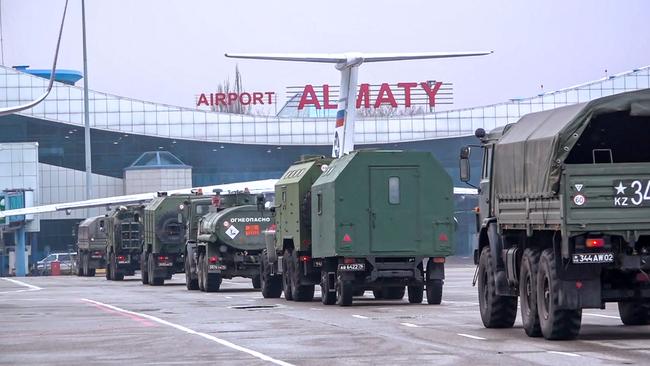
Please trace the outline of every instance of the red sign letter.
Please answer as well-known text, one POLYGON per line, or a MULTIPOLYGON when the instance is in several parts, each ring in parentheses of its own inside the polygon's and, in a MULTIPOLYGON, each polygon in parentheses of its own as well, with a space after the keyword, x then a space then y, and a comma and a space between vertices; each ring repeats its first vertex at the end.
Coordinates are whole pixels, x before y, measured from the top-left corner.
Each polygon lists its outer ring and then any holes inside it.
POLYGON ((312 85, 308 83, 305 87, 298 106, 298 110, 302 110, 306 104, 312 104, 314 105, 316 109, 321 109, 321 107, 320 103, 317 98, 316 94, 312 85), (309 100, 308 98, 309 95, 309 100))
POLYGON ((329 86, 328 84, 324 84, 323 86, 324 106, 325 109, 336 109, 338 105, 334 104, 330 104, 329 90, 329 86))
POLYGON ((417 87, 417 83, 413 82, 409 82, 411 83, 397 83, 398 87, 400 87, 404 89, 405 99, 405 106, 406 108, 411 107, 411 88, 417 87))
POLYGON ((426 82, 421 82, 420 84, 427 94, 428 95, 429 103, 430 106, 433 107, 435 106, 435 97, 440 88, 442 84, 442 82, 435 82, 433 86, 433 88, 430 88, 428 83, 426 82))
POLYGON ((369 99, 370 95, 369 88, 369 84, 365 83, 359 86, 359 92, 356 101, 356 107, 357 109, 361 107, 363 100, 363 107, 367 109, 370 108, 370 103, 369 99))
POLYGON ((272 104, 272 98, 275 93, 273 92, 265 92, 264 94, 268 96, 268 104, 272 104))
POLYGON ((206 93, 201 93, 199 97, 197 102, 197 106, 202 106, 200 105, 205 104, 207 107, 209 104, 207 98, 205 94, 206 93))
POLYGON ((397 106, 397 102, 396 102, 392 92, 388 83, 382 83, 382 84, 378 93, 378 96, 376 101, 374 105, 375 108, 379 108, 383 103, 390 103, 390 105, 394 108, 398 107, 397 106), (386 94, 386 96, 383 95, 386 94))

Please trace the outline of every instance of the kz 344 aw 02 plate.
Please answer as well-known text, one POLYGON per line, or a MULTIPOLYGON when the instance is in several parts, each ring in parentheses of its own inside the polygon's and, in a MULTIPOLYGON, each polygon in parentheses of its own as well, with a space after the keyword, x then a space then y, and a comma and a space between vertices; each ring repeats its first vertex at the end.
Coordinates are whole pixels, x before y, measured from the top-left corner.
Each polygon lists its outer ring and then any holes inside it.
POLYGON ((611 263, 614 261, 614 257, 613 253, 585 253, 581 254, 573 254, 572 258, 572 262, 576 264, 589 263, 611 263))

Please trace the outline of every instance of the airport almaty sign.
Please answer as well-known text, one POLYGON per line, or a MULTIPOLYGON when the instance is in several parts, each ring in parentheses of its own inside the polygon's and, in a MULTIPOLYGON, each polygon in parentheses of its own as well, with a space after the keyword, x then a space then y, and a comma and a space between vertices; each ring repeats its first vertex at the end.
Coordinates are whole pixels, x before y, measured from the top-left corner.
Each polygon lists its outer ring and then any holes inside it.
MULTIPOLYGON (((421 106, 434 107, 438 104, 451 104, 453 97, 451 84, 438 81, 426 81, 422 82, 401 82, 394 84, 385 83, 374 85, 366 83, 359 85, 356 101, 356 108, 376 109, 383 107, 399 108, 397 107, 409 108, 416 105, 421 106)), ((338 91, 340 87, 327 84, 320 86, 309 84, 302 87, 291 86, 287 87, 288 105, 301 110, 307 107, 318 109, 337 109, 338 91)), ((276 103, 276 92, 260 92, 222 93, 201 93, 197 99, 196 106, 224 106, 238 104, 246 106, 253 105, 268 105, 276 103)))

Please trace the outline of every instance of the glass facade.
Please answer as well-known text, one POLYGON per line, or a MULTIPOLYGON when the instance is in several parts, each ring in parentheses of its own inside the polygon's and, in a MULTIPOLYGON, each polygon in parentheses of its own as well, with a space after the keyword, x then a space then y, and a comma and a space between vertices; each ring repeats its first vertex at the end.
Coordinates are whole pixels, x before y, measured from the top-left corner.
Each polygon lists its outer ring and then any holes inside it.
MULTIPOLYGON (((153 103, 90 91, 90 106, 93 178, 99 186, 94 196, 111 196, 119 192, 125 169, 147 151, 168 151, 192 168, 192 185, 196 186, 280 177, 286 168, 304 154, 331 155, 330 145, 335 123, 333 118, 292 118, 251 116, 196 110, 153 103)), ((487 130, 517 121, 524 114, 587 101, 600 97, 650 87, 650 67, 644 67, 596 81, 553 92, 493 105, 432 113, 418 116, 362 118, 355 122, 357 148, 382 148, 430 151, 447 170, 457 186, 464 186, 458 179, 458 155, 460 146, 477 142, 472 133, 479 127, 487 130)), ((0 142, 39 142, 38 159, 41 166, 41 204, 60 202, 57 198, 71 197, 70 190, 83 193, 83 186, 69 184, 70 176, 81 176, 84 169, 83 108, 83 88, 56 82, 52 92, 46 100, 34 108, 18 114, 0 117, 0 142), (51 174, 52 169, 58 169, 56 174, 51 174)), ((28 102, 39 96, 46 88, 47 80, 0 66, 0 108, 28 102)), ((43 222, 39 240, 53 248, 65 249, 70 245, 73 221, 49 216, 43 222), (60 222, 57 233, 50 232, 51 222, 60 222)), ((459 248, 470 248, 473 221, 469 215, 467 223, 459 248)), ((475 205, 470 197, 457 197, 457 214, 470 211, 475 205)), ((474 172, 480 171, 480 155, 474 154, 471 165, 474 172)))

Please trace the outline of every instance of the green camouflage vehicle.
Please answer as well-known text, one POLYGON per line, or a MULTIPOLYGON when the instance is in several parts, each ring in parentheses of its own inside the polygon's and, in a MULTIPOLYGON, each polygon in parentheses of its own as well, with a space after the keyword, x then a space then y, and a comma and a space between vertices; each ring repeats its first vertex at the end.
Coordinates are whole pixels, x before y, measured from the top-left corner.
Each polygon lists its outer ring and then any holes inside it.
MULTIPOLYGON (((547 339, 573 339, 579 335, 583 308, 604 308, 607 302, 617 302, 621 319, 625 325, 650 324, 650 222, 650 150, 645 147, 650 138, 650 89, 603 97, 590 102, 526 115, 517 122, 486 134, 482 129, 476 131, 483 150, 483 169, 480 177, 479 238, 475 261, 478 266, 478 287, 481 318, 487 328, 512 327, 515 321, 519 295, 524 330, 531 337, 543 336, 547 339)), ((468 181, 470 147, 461 150, 461 180, 468 181)))
POLYGON ((77 240, 77 255, 76 264, 78 276, 95 276, 96 269, 106 267, 106 261, 105 255, 106 245, 105 220, 106 216, 98 216, 85 219, 78 225, 77 240))
POLYGON ((120 206, 109 216, 104 220, 104 224, 107 237, 106 250, 107 263, 106 270, 106 280, 112 280, 119 281, 123 280, 125 275, 134 275, 136 270, 140 268, 140 256, 142 245, 142 238, 144 205, 131 205, 129 206, 120 206))
POLYGON ((193 194, 181 194, 168 196, 164 193, 159 193, 158 197, 154 198, 144 209, 144 237, 140 262, 142 283, 156 286, 163 285, 165 280, 171 279, 173 274, 184 272, 184 256, 187 233, 185 227, 187 215, 184 207, 193 201, 203 201, 205 205, 209 205, 210 198, 193 194))
POLYGON ((276 224, 274 247, 268 246, 262 257, 262 288, 264 297, 278 297, 280 284, 287 300, 310 301, 313 297, 315 284, 320 284, 323 304, 351 305, 354 296, 370 289, 379 299, 401 299, 408 287, 409 302, 416 303, 422 302, 425 285, 429 304, 441 303, 445 257, 453 254, 454 230, 452 180, 430 153, 397 151, 360 151, 353 152, 334 161, 322 157, 303 160, 290 167, 276 185, 276 224))
POLYGON ((187 288, 191 290, 200 289, 206 292, 219 291, 223 279, 229 279, 235 277, 252 278, 253 288, 260 288, 259 255, 264 246, 264 233, 273 223, 272 214, 264 208, 264 197, 240 192, 221 195, 218 191, 213 198, 213 206, 209 212, 198 220, 198 234, 193 241, 188 241, 186 248, 186 268, 187 288))

